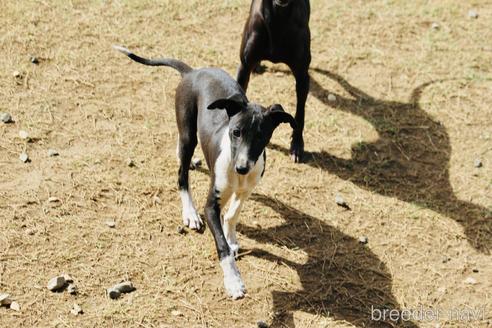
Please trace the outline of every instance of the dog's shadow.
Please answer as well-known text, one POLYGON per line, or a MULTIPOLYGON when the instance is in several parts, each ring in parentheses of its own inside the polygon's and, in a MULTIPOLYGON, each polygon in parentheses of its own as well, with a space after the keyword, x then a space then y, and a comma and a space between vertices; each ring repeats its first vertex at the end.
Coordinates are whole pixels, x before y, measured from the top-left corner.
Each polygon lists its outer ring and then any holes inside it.
POLYGON ((305 263, 299 264, 258 249, 253 250, 248 256, 255 256, 278 263, 282 262, 297 272, 303 289, 295 291, 272 291, 274 317, 271 327, 294 327, 293 311, 302 311, 315 315, 331 317, 336 320, 344 320, 359 327, 417 327, 412 321, 391 321, 388 317, 383 321, 380 314, 384 309, 397 311, 401 310, 391 291, 392 279, 384 263, 364 245, 354 238, 344 234, 321 220, 302 212, 279 201, 262 195, 254 194, 251 199, 269 207, 281 215, 286 223, 267 229, 259 229, 244 225, 239 225, 239 231, 244 235, 260 243, 271 243, 284 247, 301 249, 309 256, 305 263))
MULTIPOLYGON (((419 103, 423 90, 431 84, 444 81, 431 81, 416 88, 411 94, 408 102, 402 102, 378 100, 350 84, 339 75, 319 68, 312 69, 337 82, 351 97, 346 97, 326 90, 315 79, 311 79, 311 94, 328 106, 360 116, 372 124, 380 136, 377 141, 369 143, 362 142, 352 146, 352 159, 342 159, 324 151, 307 153, 305 159, 308 165, 325 170, 370 191, 428 208, 453 219, 463 225, 467 241, 477 250, 489 255, 492 244, 492 223, 490 211, 483 207, 457 198, 449 181, 449 163, 451 151, 449 136, 444 126, 434 119, 421 108, 419 103), (336 101, 330 101, 328 97, 330 93, 335 95, 336 101)), ((269 147, 289 155, 289 150, 284 147, 274 144, 269 147)), ((473 171, 473 162, 467 166, 473 171)))

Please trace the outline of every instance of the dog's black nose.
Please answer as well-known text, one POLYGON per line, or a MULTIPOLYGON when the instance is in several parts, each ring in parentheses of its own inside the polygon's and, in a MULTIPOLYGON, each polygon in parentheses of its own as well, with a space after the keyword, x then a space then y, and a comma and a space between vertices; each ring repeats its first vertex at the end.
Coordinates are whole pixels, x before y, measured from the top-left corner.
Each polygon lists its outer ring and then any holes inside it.
POLYGON ((236 166, 235 168, 237 173, 243 175, 247 174, 249 171, 249 167, 247 166, 236 166))

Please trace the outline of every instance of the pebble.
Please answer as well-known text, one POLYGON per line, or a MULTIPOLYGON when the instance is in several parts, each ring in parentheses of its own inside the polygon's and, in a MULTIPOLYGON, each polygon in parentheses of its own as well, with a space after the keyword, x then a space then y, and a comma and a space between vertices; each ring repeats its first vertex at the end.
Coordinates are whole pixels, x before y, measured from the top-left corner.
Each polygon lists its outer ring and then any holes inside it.
POLYGON ((172 312, 171 310, 171 314, 174 316, 183 316, 183 315, 180 311, 176 310, 173 310, 172 312))
POLYGON ((0 296, 0 305, 3 306, 11 305, 12 301, 9 294, 5 293, 1 293, 0 296))
POLYGON ((12 301, 12 303, 10 305, 10 309, 14 310, 15 311, 20 311, 21 307, 20 309, 20 304, 18 302, 14 301, 12 301))
POLYGON ((263 321, 261 321, 261 320, 257 322, 257 327, 260 328, 267 328, 269 327, 267 323, 263 321))
POLYGON ((67 292, 72 295, 76 295, 78 291, 77 287, 73 284, 69 284, 67 287, 67 292))
POLYGON ((22 77, 21 76, 21 73, 20 72, 16 70, 17 71, 15 71, 12 73, 13 77, 18 78, 22 77))
POLYGON ((51 203, 55 203, 60 202, 60 199, 56 197, 51 196, 51 197, 48 198, 48 202, 51 203))
POLYGON ((479 168, 483 166, 483 164, 481 160, 479 159, 475 159, 474 162, 474 166, 477 168, 479 168))
POLYGON ((64 273, 63 275, 62 273, 62 277, 65 279, 66 283, 73 283, 74 280, 73 279, 69 274, 64 273))
POLYGON ((0 113, 0 121, 1 121, 6 124, 11 123, 13 122, 12 117, 9 113, 1 112, 0 113))
POLYGON ((36 232, 36 230, 34 229, 27 229, 26 232, 27 235, 34 235, 36 232))
POLYGON ((368 242, 368 237, 366 236, 362 236, 358 238, 359 243, 363 244, 367 244, 368 242))
POLYGON ((58 277, 54 277, 49 280, 47 287, 49 290, 54 292, 59 290, 65 287, 67 281, 64 276, 56 276, 58 277))
POLYGON ((49 157, 52 157, 59 156, 59 152, 54 149, 48 149, 48 152, 47 153, 49 157))
POLYGON ((37 57, 33 56, 31 56, 30 59, 31 63, 36 64, 36 65, 39 64, 39 59, 37 57))
POLYGON ((121 292, 115 289, 111 288, 109 288, 108 290, 107 288, 107 293, 110 298, 112 299, 116 299, 120 297, 121 296, 121 292))
POLYGON ((432 29, 435 30, 436 30, 440 29, 440 25, 436 22, 433 22, 431 26, 432 29))
POLYGON ((178 234, 182 234, 180 235, 186 234, 186 231, 184 227, 182 226, 178 226, 177 230, 178 234))
POLYGON ((161 197, 155 196, 153 198, 153 203, 156 204, 161 204, 162 202, 163 201, 159 198, 161 197))
POLYGON ((467 278, 463 281, 467 284, 473 285, 477 284, 476 278, 475 280, 473 277, 469 277, 467 278))
POLYGON ((126 281, 115 285, 113 288, 121 292, 122 293, 129 293, 135 291, 136 289, 130 281, 126 281))
POLYGON ((135 291, 136 289, 130 281, 126 281, 115 285, 112 287, 107 289, 107 293, 110 298, 112 299, 116 299, 120 297, 122 293, 129 293, 135 291))
POLYGON ((477 11, 473 9, 472 9, 468 11, 468 17, 470 18, 477 19, 478 17, 479 16, 477 11))
POLYGON ((19 133, 19 137, 22 139, 29 139, 29 135, 27 131, 23 130, 20 130, 19 133))
POLYGON ((335 201, 337 205, 343 207, 347 209, 351 209, 350 208, 349 206, 341 195, 337 194, 335 197, 335 201))
POLYGON ((202 161, 198 158, 193 158, 191 164, 191 168, 194 169, 201 167, 202 163, 202 161))
POLYGON ((329 102, 335 102, 337 99, 335 95, 330 93, 327 98, 329 102))
POLYGON ((134 167, 136 166, 134 161, 131 159, 127 159, 126 163, 128 167, 134 167))
POLYGON ((105 222, 106 225, 111 228, 115 228, 116 226, 116 222, 113 220, 109 220, 105 222))
POLYGON ((80 314, 83 314, 83 312, 82 308, 77 304, 75 302, 70 312, 72 314, 76 316, 80 314))
POLYGON ((27 153, 24 152, 20 154, 19 158, 22 162, 26 163, 29 162, 29 157, 27 153))

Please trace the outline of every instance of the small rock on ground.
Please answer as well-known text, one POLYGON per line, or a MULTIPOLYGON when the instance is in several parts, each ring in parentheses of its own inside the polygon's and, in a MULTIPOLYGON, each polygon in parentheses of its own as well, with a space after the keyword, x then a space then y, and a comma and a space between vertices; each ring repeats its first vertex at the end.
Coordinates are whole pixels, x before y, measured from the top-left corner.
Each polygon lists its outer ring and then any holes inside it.
POLYGON ((73 284, 69 284, 67 287, 67 292, 72 295, 76 295, 78 291, 77 287, 73 284))
POLYGON ((106 225, 111 228, 115 228, 116 226, 116 222, 113 220, 109 220, 105 222, 106 225))
POLYGON ((477 284, 477 282, 475 278, 471 277, 467 277, 464 282, 467 284, 473 285, 477 284))
POLYGON ((202 163, 202 161, 198 158, 193 158, 191 162, 190 169, 192 169, 193 170, 198 168, 201 167, 202 163))
POLYGON ((153 197, 153 203, 156 204, 161 204, 162 202, 162 200, 157 195, 153 197))
POLYGON ((1 112, 0 113, 0 121, 3 121, 1 122, 8 124, 6 123, 11 123, 13 122, 12 117, 9 113, 1 112))
POLYGON ((11 304, 12 302, 12 301, 9 294, 5 293, 1 293, 0 296, 0 305, 3 306, 7 306, 11 304))
POLYGON ((359 242, 359 243, 363 244, 367 244, 368 242, 368 237, 364 236, 362 236, 358 238, 359 242))
POLYGON ((52 196, 48 198, 48 202, 51 203, 56 203, 60 202, 60 199, 56 197, 52 196))
POLYGON ((14 310, 15 311, 20 311, 21 309, 20 304, 18 302, 14 301, 12 301, 12 303, 10 305, 10 309, 14 310))
POLYGON ((122 293, 129 293, 135 291, 136 289, 130 281, 127 281, 117 284, 112 287, 107 289, 107 293, 110 298, 112 299, 116 299, 120 297, 122 293))
POLYGON ((127 159, 126 163, 128 167, 134 167, 136 166, 135 162, 131 159, 127 159))
POLYGON ((481 160, 479 159, 475 159, 474 162, 474 166, 477 168, 479 168, 483 166, 483 164, 481 160))
POLYGON ((30 160, 28 154, 24 152, 20 154, 19 159, 24 163, 30 162, 28 161, 30 160))
POLYGON ((330 93, 327 98, 329 102, 335 102, 337 99, 335 95, 330 93))
POLYGON ((75 302, 70 312, 72 314, 76 316, 80 314, 83 314, 83 312, 82 308, 77 304, 75 302))
POLYGON ((335 201, 337 205, 343 207, 347 209, 350 209, 349 205, 347 203, 341 195, 337 194, 335 197, 335 201))
POLYGON ((468 11, 468 17, 473 19, 477 19, 478 17, 479 16, 477 11, 473 9, 472 9, 468 11))
POLYGON ((440 29, 440 24, 436 22, 433 22, 431 26, 431 27, 433 30, 437 30, 440 29))
POLYGON ((34 64, 39 64, 39 60, 38 58, 34 56, 30 56, 30 62, 34 64))
POLYGON ((260 328, 267 328, 269 327, 267 323, 263 321, 261 321, 261 320, 257 322, 257 327, 260 328))
POLYGON ((107 291, 108 296, 112 299, 116 299, 120 297, 121 296, 121 292, 120 291, 113 288, 108 288, 107 291))
POLYGON ((58 277, 54 277, 49 280, 47 287, 49 290, 54 292, 62 289, 65 288, 67 281, 64 276, 56 276, 58 277))
POLYGON ((59 152, 57 150, 53 149, 48 149, 47 153, 49 157, 52 157, 59 156, 59 152))
POLYGON ((115 289, 121 292, 122 293, 129 293, 135 291, 136 289, 130 281, 126 281, 115 285, 114 287, 113 285, 113 289, 115 289))
POLYGON ((178 234, 184 235, 185 233, 186 235, 186 231, 184 227, 182 226, 178 226, 177 230, 178 234))
POLYGON ((29 134, 28 132, 24 130, 20 130, 19 133, 19 137, 22 139, 27 139, 29 138, 29 134))
POLYGON ((173 310, 172 312, 171 310, 171 314, 174 316, 183 316, 183 315, 180 311, 176 310, 173 310))

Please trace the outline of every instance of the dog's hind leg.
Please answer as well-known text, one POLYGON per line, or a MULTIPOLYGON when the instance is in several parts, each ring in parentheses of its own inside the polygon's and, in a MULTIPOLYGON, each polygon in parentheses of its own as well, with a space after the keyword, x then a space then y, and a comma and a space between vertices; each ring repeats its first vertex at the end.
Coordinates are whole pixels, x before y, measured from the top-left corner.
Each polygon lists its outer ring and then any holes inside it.
POLYGON ((307 97, 309 92, 309 88, 310 78, 308 72, 308 67, 293 70, 296 82, 296 90, 297 102, 295 118, 296 122, 296 127, 293 132, 292 136, 291 145, 290 151, 292 159, 296 162, 301 162, 304 151, 303 131, 304 125, 305 109, 305 105, 307 97))
POLYGON ((196 135, 183 135, 181 131, 177 148, 177 153, 180 164, 178 182, 180 195, 182 203, 182 212, 183 224, 192 229, 197 230, 201 229, 203 223, 194 205, 189 186, 189 173, 192 156, 197 143, 196 135))
POLYGON ((197 135, 197 112, 195 106, 190 100, 191 98, 184 87, 181 83, 176 92, 176 116, 179 135, 177 149, 177 156, 180 163, 178 181, 179 191, 182 203, 182 213, 183 223, 191 229, 200 230, 203 225, 203 223, 194 205, 189 186, 189 172, 193 154, 198 142, 197 135))

